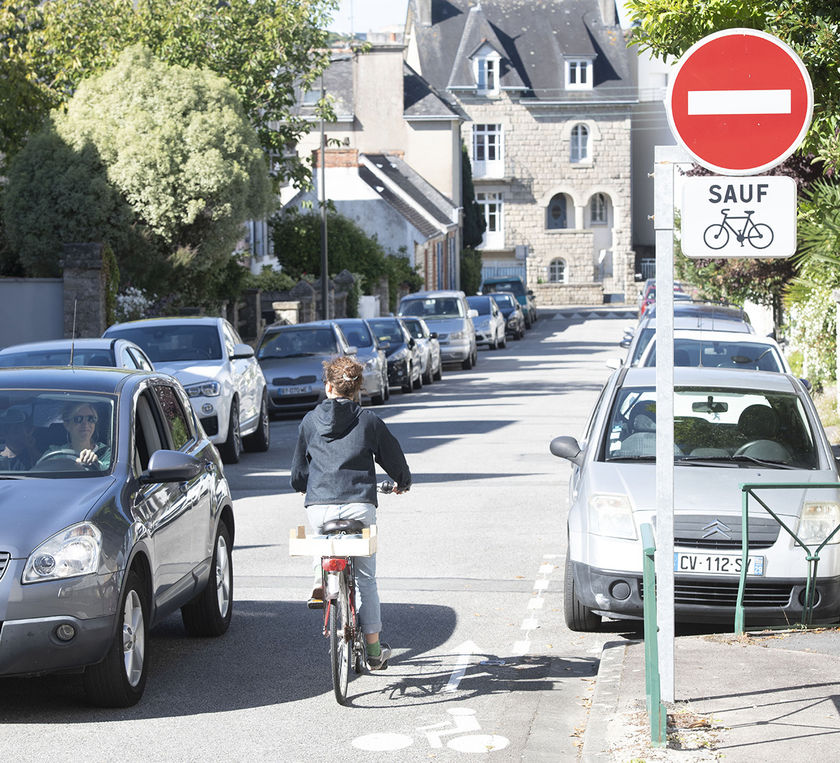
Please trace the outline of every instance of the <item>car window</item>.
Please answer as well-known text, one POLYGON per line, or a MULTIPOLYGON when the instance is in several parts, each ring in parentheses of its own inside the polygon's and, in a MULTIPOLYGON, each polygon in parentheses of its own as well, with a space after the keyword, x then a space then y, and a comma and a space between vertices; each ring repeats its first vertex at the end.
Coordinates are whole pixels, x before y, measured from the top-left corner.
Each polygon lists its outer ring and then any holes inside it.
POLYGON ((216 325, 167 323, 141 326, 113 327, 107 331, 107 336, 119 336, 134 342, 144 350, 153 363, 162 363, 195 360, 223 360, 222 346, 216 325))
POLYGON ((373 339, 367 327, 362 323, 346 325, 348 324, 341 324, 340 327, 347 341, 351 346, 355 346, 359 348, 365 348, 373 346, 373 339))
POLYGON ((338 348, 335 334, 330 327, 315 327, 313 328, 292 328, 265 334, 259 346, 257 356, 261 359, 302 357, 327 354, 334 354, 338 352, 338 348))
POLYGON ((640 359, 655 333, 655 328, 644 328, 641 331, 637 342, 630 359, 630 365, 636 364, 640 359))
POLYGON ((461 299, 454 297, 431 297, 429 298, 406 298, 401 302, 400 309, 401 315, 429 318, 466 317, 461 299))
POLYGON ((420 339, 424 338, 424 334, 422 324, 417 320, 407 320, 403 322, 413 338, 420 339))
MULTIPOLYGON (((674 391, 674 424, 675 460, 729 463, 740 460, 748 464, 757 462, 763 465, 809 469, 820 468, 815 436, 802 403, 795 394, 786 393, 699 387, 677 387, 674 391)), ((624 389, 616 397, 607 426, 603 454, 604 460, 656 460, 656 396, 654 387, 624 389)))
POLYGON ((134 451, 132 455, 134 468, 138 475, 147 469, 150 457, 155 452, 163 448, 161 433, 158 428, 154 406, 148 397, 149 391, 145 390, 137 397, 134 419, 134 451))
POLYGON ((491 302, 489 297, 468 297, 467 301, 470 307, 477 310, 480 316, 490 314, 491 310, 491 302))
POLYGON ((155 384, 153 388, 164 415, 164 420, 170 435, 173 448, 179 450, 193 439, 189 421, 174 390, 171 386, 162 384, 155 384))
MULTIPOLYGON (((780 372, 784 371, 780 356, 774 346, 760 343, 680 338, 674 338, 674 366, 736 368, 780 372)), ((656 348, 655 341, 643 362, 644 366, 656 366, 656 348)))
POLYGON ((233 328, 227 322, 223 322, 223 334, 226 352, 229 358, 234 354, 234 349, 236 344, 241 343, 241 341, 233 328))
POLYGON ((509 292, 518 296, 525 295, 525 289, 522 283, 519 279, 514 279, 507 281, 499 281, 488 284, 494 291, 509 292))
MULTIPOLYGON (((54 350, 26 351, 16 352, 0 355, 0 367, 45 366, 64 366, 70 364, 70 347, 54 350)), ((73 366, 115 367, 115 361, 112 353, 107 349, 86 349, 74 348, 73 355, 73 366)))
POLYGON ((147 371, 152 371, 154 370, 153 366, 147 356, 138 348, 128 348, 128 353, 132 358, 137 368, 147 371))
POLYGON ((375 320, 370 322, 371 327, 375 333, 380 342, 403 343, 405 339, 402 328, 395 320, 375 320))

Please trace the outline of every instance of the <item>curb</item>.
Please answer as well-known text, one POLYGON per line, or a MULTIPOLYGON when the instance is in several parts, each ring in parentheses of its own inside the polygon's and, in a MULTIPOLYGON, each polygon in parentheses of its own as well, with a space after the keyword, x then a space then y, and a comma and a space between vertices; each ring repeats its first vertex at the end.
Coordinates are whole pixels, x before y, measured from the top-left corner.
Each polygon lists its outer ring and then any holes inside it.
POLYGON ((603 645, 595 689, 584 734, 581 758, 584 763, 611 760, 608 731, 610 722, 616 713, 626 650, 628 642, 610 641, 603 645))

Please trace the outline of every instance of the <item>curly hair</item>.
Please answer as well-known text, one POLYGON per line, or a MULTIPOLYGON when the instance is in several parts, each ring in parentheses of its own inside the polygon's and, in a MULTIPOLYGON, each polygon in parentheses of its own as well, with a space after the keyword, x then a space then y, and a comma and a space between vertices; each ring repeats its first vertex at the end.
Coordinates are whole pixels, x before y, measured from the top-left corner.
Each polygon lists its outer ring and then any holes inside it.
POLYGON ((324 383, 329 382, 337 393, 343 397, 355 399, 358 394, 362 384, 363 366, 352 357, 342 356, 323 363, 324 368, 323 377, 324 383))

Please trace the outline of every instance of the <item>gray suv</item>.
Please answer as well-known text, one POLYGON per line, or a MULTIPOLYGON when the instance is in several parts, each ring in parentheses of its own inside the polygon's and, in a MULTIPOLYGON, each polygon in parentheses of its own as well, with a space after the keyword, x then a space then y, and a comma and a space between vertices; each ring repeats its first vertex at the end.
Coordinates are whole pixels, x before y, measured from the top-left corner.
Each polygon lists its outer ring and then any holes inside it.
POLYGON ((479 313, 469 307, 464 292, 452 290, 414 292, 404 297, 400 302, 398 314, 402 317, 418 317, 424 319, 431 330, 437 333, 443 363, 460 363, 465 370, 471 369, 477 360, 477 347, 475 330, 472 319, 479 313))

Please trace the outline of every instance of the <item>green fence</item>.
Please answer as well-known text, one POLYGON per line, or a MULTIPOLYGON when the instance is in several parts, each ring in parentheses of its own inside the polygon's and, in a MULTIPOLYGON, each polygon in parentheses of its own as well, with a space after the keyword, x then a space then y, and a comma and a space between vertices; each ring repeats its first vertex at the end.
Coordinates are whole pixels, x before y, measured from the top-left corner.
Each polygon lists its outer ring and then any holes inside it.
POLYGON ((643 555, 644 617, 645 674, 647 709, 650 725, 652 746, 663 747, 667 740, 667 711, 661 700, 659 668, 658 663, 658 632, 655 575, 655 554, 656 548, 653 531, 651 524, 642 524, 641 528, 643 555))

